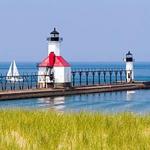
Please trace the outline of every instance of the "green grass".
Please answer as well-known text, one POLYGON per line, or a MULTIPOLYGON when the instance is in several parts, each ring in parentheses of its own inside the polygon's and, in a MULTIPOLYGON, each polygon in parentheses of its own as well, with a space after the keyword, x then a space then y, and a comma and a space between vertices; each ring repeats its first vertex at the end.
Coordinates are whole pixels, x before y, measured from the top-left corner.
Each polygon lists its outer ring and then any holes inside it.
POLYGON ((42 111, 8 110, 0 110, 0 150, 13 150, 17 149, 26 150, 42 150, 46 149, 51 150, 67 150, 71 149, 76 150, 98 150, 102 149, 119 150, 139 150, 150 149, 150 116, 138 116, 128 113, 112 115, 107 115, 96 113, 83 113, 85 112, 77 113, 59 113, 48 111, 42 111))

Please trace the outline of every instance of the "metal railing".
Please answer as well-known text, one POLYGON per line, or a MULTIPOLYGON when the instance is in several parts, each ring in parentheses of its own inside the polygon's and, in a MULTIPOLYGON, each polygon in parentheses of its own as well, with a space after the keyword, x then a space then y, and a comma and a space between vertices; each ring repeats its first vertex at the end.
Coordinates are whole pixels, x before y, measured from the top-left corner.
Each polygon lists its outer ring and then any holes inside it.
MULTIPOLYGON (((112 84, 122 84, 128 81, 126 79, 127 71, 126 70, 122 69, 94 69, 96 70, 92 69, 75 69, 77 70, 72 70, 72 86, 84 86, 95 85, 112 84)), ((133 72, 129 71, 128 72, 130 72, 130 74, 133 72)))
MULTIPOLYGON (((44 78, 42 79, 45 80, 45 83, 47 78, 52 78, 52 77, 48 75, 45 75, 41 76, 40 74, 40 76, 35 73, 36 74, 26 74, 18 76, 10 76, 2 75, 1 73, 0 78, 0 90, 4 91, 9 90, 16 90, 31 89, 36 89, 40 88, 39 84, 38 83, 38 78, 40 77, 44 78)), ((53 79, 50 80, 53 82, 54 82, 53 79)), ((46 86, 45 87, 46 89, 46 86)))
MULTIPOLYGON (((127 71, 123 69, 100 69, 90 70, 84 69, 80 70, 75 69, 77 70, 72 70, 71 75, 72 80, 71 83, 72 87, 79 86, 101 85, 108 84, 124 84, 126 81, 127 83, 126 77, 127 71)), ((0 91, 13 90, 33 89, 35 89, 41 88, 39 85, 38 82, 38 78, 42 77, 44 79, 45 83, 48 77, 51 81, 51 85, 55 83, 55 79, 52 79, 52 76, 47 75, 41 76, 37 75, 37 73, 32 73, 34 74, 25 74, 18 76, 13 76, 14 80, 8 80, 12 78, 5 75, 0 74, 0 91)), ((45 86, 43 87, 42 88, 47 88, 46 83, 45 86)), ((132 73, 131 70, 130 73, 132 73)))

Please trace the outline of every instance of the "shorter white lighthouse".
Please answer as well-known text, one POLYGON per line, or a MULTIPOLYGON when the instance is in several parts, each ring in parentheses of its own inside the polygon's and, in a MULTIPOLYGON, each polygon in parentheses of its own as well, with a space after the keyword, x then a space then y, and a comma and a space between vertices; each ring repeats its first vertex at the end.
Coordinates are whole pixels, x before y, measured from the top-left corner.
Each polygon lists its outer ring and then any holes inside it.
POLYGON ((134 64, 133 63, 134 61, 132 53, 129 51, 126 55, 125 61, 126 63, 126 79, 128 83, 135 81, 134 80, 134 64))
POLYGON ((38 82, 39 86, 44 88, 45 87, 53 87, 57 88, 70 87, 71 85, 71 67, 69 63, 61 56, 60 55, 60 44, 62 40, 63 39, 59 37, 59 33, 54 27, 54 30, 50 33, 50 37, 47 38, 48 42, 48 56, 40 63, 38 67, 39 67, 38 74, 38 82))

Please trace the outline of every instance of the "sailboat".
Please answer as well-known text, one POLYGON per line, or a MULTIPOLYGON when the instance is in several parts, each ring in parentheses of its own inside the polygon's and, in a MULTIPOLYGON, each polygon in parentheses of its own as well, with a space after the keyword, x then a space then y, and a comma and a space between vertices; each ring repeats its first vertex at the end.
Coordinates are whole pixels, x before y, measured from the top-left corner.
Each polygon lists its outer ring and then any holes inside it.
POLYGON ((19 72, 17 68, 15 60, 13 62, 12 61, 8 71, 6 79, 8 81, 14 82, 23 81, 23 80, 20 76, 19 72))

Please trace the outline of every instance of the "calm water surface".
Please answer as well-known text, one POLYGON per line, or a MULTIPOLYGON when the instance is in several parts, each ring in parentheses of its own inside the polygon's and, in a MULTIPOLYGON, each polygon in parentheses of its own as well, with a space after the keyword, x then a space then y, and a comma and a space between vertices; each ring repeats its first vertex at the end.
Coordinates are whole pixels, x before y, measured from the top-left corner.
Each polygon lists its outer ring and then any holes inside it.
POLYGON ((107 113, 126 112, 134 112, 140 114, 150 113, 150 90, 139 90, 135 91, 131 91, 115 92, 93 94, 79 95, 62 97, 48 98, 29 99, 21 100, 5 101, 1 101, 0 103, 0 107, 3 108, 29 108, 48 109, 52 109, 58 111, 69 112, 90 111, 107 113))

